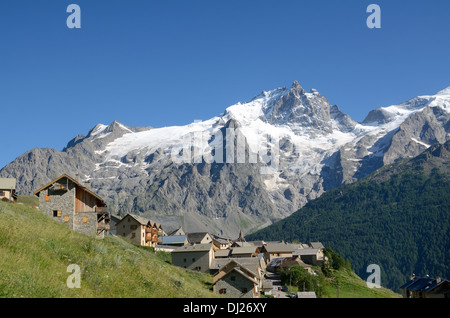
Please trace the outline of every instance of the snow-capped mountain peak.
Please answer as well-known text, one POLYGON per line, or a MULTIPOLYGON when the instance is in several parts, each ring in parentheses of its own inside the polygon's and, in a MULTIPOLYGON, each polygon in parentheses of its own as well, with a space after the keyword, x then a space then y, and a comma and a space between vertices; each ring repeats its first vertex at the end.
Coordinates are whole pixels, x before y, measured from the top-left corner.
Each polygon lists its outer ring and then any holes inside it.
MULTIPOLYGON (((2 172, 5 177, 19 177, 17 173, 28 174, 24 179, 37 180, 44 184, 62 173, 79 173, 91 181, 90 185, 122 211, 150 211, 172 215, 188 215, 202 224, 216 222, 219 229, 234 230, 233 223, 242 224, 243 219, 256 226, 288 215, 328 189, 356 180, 367 175, 382 166, 402 158, 415 156, 433 144, 450 139, 450 88, 446 88, 433 95, 420 95, 400 104, 381 107, 370 112, 362 123, 357 123, 335 105, 331 106, 326 98, 314 89, 307 92, 295 81, 291 87, 264 91, 248 102, 243 102, 227 107, 224 113, 213 118, 184 125, 157 128, 145 127, 130 127, 115 121, 109 125, 98 124, 90 130, 87 136, 80 135, 70 141, 63 151, 34 149, 6 167, 2 172), (243 135, 245 154, 249 158, 255 154, 264 159, 264 148, 275 147, 278 164, 267 173, 262 173, 259 168, 269 166, 268 161, 259 160, 255 166, 246 156, 244 162, 237 162, 237 154, 233 161, 215 162, 205 160, 226 147, 219 142, 227 137, 215 138, 229 131, 243 135), (174 149, 192 153, 186 162, 173 161, 174 149)), ((33 192, 35 184, 22 183, 21 193, 33 192)), ((234 138, 235 146, 239 147, 239 139, 234 138)))
POLYGON ((450 94, 450 86, 446 87, 446 88, 442 90, 435 94, 438 95, 445 95, 449 96, 450 94))

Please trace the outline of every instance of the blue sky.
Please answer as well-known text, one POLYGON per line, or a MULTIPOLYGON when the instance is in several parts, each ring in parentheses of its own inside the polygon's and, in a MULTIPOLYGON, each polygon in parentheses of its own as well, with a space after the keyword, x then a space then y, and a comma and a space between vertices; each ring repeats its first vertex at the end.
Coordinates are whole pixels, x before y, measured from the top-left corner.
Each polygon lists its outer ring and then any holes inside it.
POLYGON ((417 95, 434 93, 450 85, 450 1, 442 0, 414 1, 399 0, 379 1, 350 0, 332 1, 200 0, 119 0, 32 0, 1 0, 0 5, 0 123, 3 138, 0 153, 0 168, 33 147, 62 149, 70 139, 79 134, 85 134, 98 123, 109 124, 115 120, 129 126, 150 126, 157 127, 186 124, 218 115, 227 107, 239 101, 247 101, 262 91, 290 85, 295 79, 307 90, 314 88, 354 119, 361 121, 371 109, 402 102, 417 95), (369 29, 366 25, 367 5, 377 3, 381 9, 381 29, 369 29), (66 7, 73 2, 81 7, 81 29, 68 29, 66 7))

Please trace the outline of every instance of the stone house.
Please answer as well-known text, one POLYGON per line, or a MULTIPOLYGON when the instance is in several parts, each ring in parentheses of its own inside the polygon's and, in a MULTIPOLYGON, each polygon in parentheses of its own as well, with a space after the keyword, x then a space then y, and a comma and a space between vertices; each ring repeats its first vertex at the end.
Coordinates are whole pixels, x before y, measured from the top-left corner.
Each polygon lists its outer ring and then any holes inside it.
POLYGON ((245 246, 243 247, 235 247, 231 248, 230 258, 252 257, 257 257, 258 253, 259 255, 259 250, 257 247, 253 246, 245 246))
POLYGON ((0 200, 6 200, 15 203, 17 203, 16 187, 16 179, 14 178, 0 178, 0 200))
POLYGON ((258 273, 251 270, 245 266, 244 266, 235 260, 230 260, 227 264, 220 268, 219 272, 213 277, 213 290, 216 294, 225 295, 234 298, 255 298, 259 297, 260 287, 260 281, 258 278, 258 273))
POLYGON ((323 249, 319 248, 304 248, 302 249, 298 249, 294 251, 293 255, 299 256, 304 263, 316 266, 322 266, 322 265, 324 261, 324 256, 323 249))
POLYGON ((35 195, 39 197, 39 209, 47 215, 57 221, 66 224, 72 230, 88 235, 94 235, 102 239, 109 230, 109 225, 110 217, 106 203, 97 195, 76 180, 65 174, 63 174, 34 192, 35 195))
POLYGON ((311 274, 313 274, 313 271, 310 265, 307 264, 302 261, 299 256, 295 255, 291 257, 286 257, 276 258, 272 259, 267 265, 267 271, 278 273, 279 271, 290 267, 296 265, 300 266, 304 268, 311 274))
POLYGON ((207 244, 203 244, 187 245, 179 247, 171 252, 172 258, 172 264, 178 266, 188 269, 208 273, 210 273, 210 269, 214 259, 213 243, 209 243, 207 244))
POLYGON ((175 230, 171 231, 173 232, 169 232, 168 231, 167 236, 174 236, 185 235, 185 233, 181 226, 175 230))
POLYGON ((128 214, 120 220, 116 225, 116 235, 126 237, 137 244, 142 246, 146 246, 155 247, 161 240, 161 238, 164 234, 163 229, 161 224, 140 216, 131 214, 128 214))
POLYGON ((186 233, 187 240, 189 244, 208 244, 213 242, 213 237, 207 232, 194 232, 190 233, 186 233))
POLYGON ((214 246, 218 249, 227 249, 232 246, 230 240, 222 237, 216 236, 214 234, 213 238, 213 242, 214 246))
POLYGON ((294 249, 290 244, 280 243, 269 243, 267 244, 262 246, 261 250, 267 263, 269 263, 272 259, 276 258, 285 257, 292 257, 294 250, 294 249))

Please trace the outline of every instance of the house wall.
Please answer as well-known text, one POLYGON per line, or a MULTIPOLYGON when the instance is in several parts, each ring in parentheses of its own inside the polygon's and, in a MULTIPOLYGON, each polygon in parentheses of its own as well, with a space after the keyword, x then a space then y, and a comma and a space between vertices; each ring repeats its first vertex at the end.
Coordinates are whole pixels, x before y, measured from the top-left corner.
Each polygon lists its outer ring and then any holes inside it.
POLYGON ((3 193, 3 195, 0 195, 0 200, 4 198, 9 199, 7 200, 11 200, 12 196, 12 194, 10 190, 8 190, 0 189, 0 193, 3 193))
POLYGON ((292 253, 286 253, 280 252, 274 253, 264 252, 264 258, 269 262, 273 259, 277 258, 286 257, 292 257, 292 253))
POLYGON ((61 223, 65 223, 70 229, 74 229, 73 224, 74 212, 75 196, 76 188, 73 182, 69 181, 66 185, 68 185, 67 191, 54 191, 49 188, 42 190, 39 194, 39 206, 40 210, 44 212, 48 216, 61 223), (54 216, 53 211, 61 211, 61 216, 54 216), (46 200, 46 196, 48 196, 48 201, 46 200))
POLYGON ((131 216, 128 215, 122 219, 116 226, 116 231, 117 235, 121 236, 126 237, 137 244, 141 245, 145 245, 145 226, 142 225, 131 216))
POLYGON ((254 292, 254 284, 247 279, 233 271, 232 271, 226 275, 221 279, 216 282, 214 290, 216 294, 220 294, 220 289, 226 289, 226 293, 224 295, 229 297, 236 298, 251 298, 255 297, 254 292), (246 292, 242 292, 245 287, 247 290, 246 292), (234 277, 234 280, 231 278, 234 277))
MULTIPOLYGON (((76 193, 82 191, 77 191, 77 186, 71 181, 65 178, 57 182, 65 187, 68 191, 56 191, 51 189, 51 187, 43 190, 39 193, 39 208, 48 216, 59 222, 67 225, 71 229, 80 233, 93 236, 97 234, 97 215, 95 209, 88 212, 75 212, 76 193), (61 211, 61 216, 54 216, 54 211, 61 211), (45 200, 48 195, 49 201, 45 200)), ((104 231, 97 237, 104 238, 104 231)))
MULTIPOLYGON (((73 229, 78 232, 81 233, 88 235, 92 235, 90 236, 96 235, 97 231, 97 214, 94 212, 76 212, 74 213, 73 224, 73 229)), ((99 235, 100 239, 104 237, 104 232, 103 232, 99 235)))
POLYGON ((98 199, 82 189, 77 187, 76 191, 75 202, 75 212, 94 212, 97 205, 97 203, 98 199))
POLYGON ((210 265, 212 261, 212 257, 213 252, 211 250, 207 251, 202 251, 194 251, 178 252, 172 253, 172 264, 178 266, 193 270, 197 270, 203 272, 210 272, 210 265))

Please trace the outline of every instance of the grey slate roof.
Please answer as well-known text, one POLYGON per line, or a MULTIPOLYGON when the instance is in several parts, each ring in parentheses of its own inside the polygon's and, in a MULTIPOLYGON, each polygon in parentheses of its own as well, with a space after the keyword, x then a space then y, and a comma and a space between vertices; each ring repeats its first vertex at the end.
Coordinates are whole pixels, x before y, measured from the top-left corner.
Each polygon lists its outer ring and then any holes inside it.
POLYGON ((231 255, 249 254, 255 253, 257 248, 254 246, 245 246, 243 247, 235 247, 231 249, 231 255))
POLYGON ((289 253, 290 252, 294 252, 294 248, 289 244, 279 243, 274 243, 276 244, 271 243, 264 246, 265 250, 270 253, 281 252, 289 253))
POLYGON ((208 251, 212 249, 212 244, 210 243, 206 244, 202 244, 188 245, 182 246, 173 251, 173 253, 189 252, 208 251))
POLYGON ((207 234, 208 235, 210 234, 207 232, 195 232, 193 233, 186 233, 187 238, 189 243, 192 244, 199 244, 207 234))
POLYGON ((420 277, 416 277, 411 280, 405 284, 400 287, 400 289, 407 289, 412 291, 421 292, 429 292, 436 288, 438 286, 445 282, 449 282, 449 281, 445 279, 441 279, 440 282, 433 278, 425 277, 427 278, 420 277))
POLYGON ((306 248, 304 249, 298 249, 294 251, 293 255, 317 255, 317 253, 321 250, 317 248, 306 248))
POLYGON ((161 243, 162 245, 179 244, 184 243, 186 239, 186 235, 172 235, 170 236, 162 236, 162 240, 161 243))

